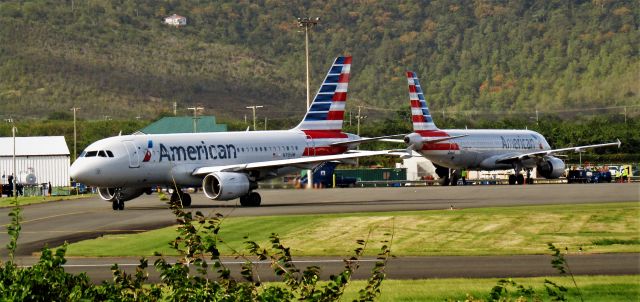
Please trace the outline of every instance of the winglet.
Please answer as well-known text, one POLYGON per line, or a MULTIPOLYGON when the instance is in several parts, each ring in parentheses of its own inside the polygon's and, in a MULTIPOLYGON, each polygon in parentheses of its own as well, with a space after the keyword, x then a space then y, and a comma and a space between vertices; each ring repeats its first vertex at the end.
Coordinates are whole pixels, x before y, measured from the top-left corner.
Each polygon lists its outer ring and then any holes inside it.
POLYGON ((621 142, 617 137, 617 147, 620 148, 621 146, 621 142))

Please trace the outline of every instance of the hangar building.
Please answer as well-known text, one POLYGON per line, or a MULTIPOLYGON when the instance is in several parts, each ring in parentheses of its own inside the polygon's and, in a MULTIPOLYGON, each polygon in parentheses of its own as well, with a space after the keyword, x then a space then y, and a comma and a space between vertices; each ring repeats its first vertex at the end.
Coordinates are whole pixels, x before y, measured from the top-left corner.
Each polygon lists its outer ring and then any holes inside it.
MULTIPOLYGON (((163 118, 149 125, 133 134, 157 134, 180 133, 194 133, 194 119, 191 117, 163 117, 163 118)), ((215 116, 199 116, 196 121, 196 128, 197 132, 227 132, 227 124, 217 124, 215 116)))
MULTIPOLYGON (((70 186, 69 170, 70 164, 70 153, 67 145, 64 136, 37 136, 33 137, 15 137, 16 145, 15 151, 16 157, 16 172, 17 184, 33 185, 51 182, 52 186, 70 186)), ((3 185, 8 183, 8 176, 13 173, 13 154, 14 150, 13 141, 13 137, 0 137, 0 181, 3 185)))

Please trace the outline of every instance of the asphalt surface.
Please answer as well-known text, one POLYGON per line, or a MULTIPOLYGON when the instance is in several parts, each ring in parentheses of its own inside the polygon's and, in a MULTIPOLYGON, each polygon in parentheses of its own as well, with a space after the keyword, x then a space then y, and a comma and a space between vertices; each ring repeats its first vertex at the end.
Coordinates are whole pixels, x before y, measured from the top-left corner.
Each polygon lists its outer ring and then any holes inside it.
MULTIPOLYGON (((207 213, 218 212, 228 217, 245 216, 310 214, 382 211, 403 211, 477 207, 614 202, 640 200, 640 183, 626 184, 600 184, 500 186, 428 187, 326 189, 318 190, 261 190, 262 206, 258 208, 239 208, 237 201, 211 201, 199 193, 192 194, 192 209, 207 213)), ((124 211, 112 211, 110 202, 105 202, 96 197, 79 200, 55 202, 26 206, 23 210, 23 224, 17 253, 28 264, 33 253, 39 251, 43 245, 57 246, 65 242, 74 242, 109 234, 141 232, 175 224, 175 218, 156 194, 128 201, 124 211)), ((585 274, 638 274, 640 254, 633 254, 623 259, 616 259, 621 254, 613 254, 617 257, 603 256, 599 261, 585 261, 593 264, 585 274)), ((402 258, 394 259, 392 263, 407 261, 411 264, 398 268, 389 267, 390 277, 397 274, 398 278, 415 278, 448 276, 447 271, 455 272, 449 264, 435 273, 425 269, 412 269, 441 257, 402 258)), ((490 269, 501 266, 484 266, 489 258, 465 257, 452 257, 452 263, 467 263, 461 266, 461 277, 498 276, 490 269)), ((92 274, 110 263, 132 263, 130 258, 96 259, 102 266, 89 266, 83 267, 92 274)), ((536 269, 550 267, 545 259, 544 263, 522 262, 524 271, 538 272, 533 275, 549 274, 536 269)), ((9 208, 2 208, 0 212, 0 225, 4 227, 11 221, 8 216, 9 208)), ((5 231, 0 236, 0 256, 6 256, 5 243, 9 241, 5 231)), ((502 267, 503 276, 515 276, 517 266, 502 267)), ((508 262, 520 256, 493 257, 499 262, 508 262)), ((341 259, 332 259, 339 263, 341 259)), ((323 267, 331 265, 323 263, 323 267)))
MULTIPOLYGON (((548 255, 518 255, 516 256, 464 256, 402 257, 389 259, 385 271, 388 279, 449 278, 499 278, 516 277, 561 276, 551 265, 552 256, 548 255)), ((564 255, 573 275, 640 275, 640 255, 633 253, 619 253, 617 254, 576 254, 564 255)), ((99 283, 105 280, 112 280, 111 266, 116 263, 127 272, 134 272, 140 258, 131 257, 127 258, 69 258, 64 270, 71 273, 88 272, 94 282, 99 283)), ((343 270, 345 265, 344 259, 340 258, 320 257, 294 257, 294 264, 302 270, 311 265, 316 265, 322 267, 321 276, 324 279, 343 270)), ((253 260, 255 276, 262 281, 281 281, 274 273, 270 262, 253 260)), ((369 277, 374 264, 378 260, 371 258, 363 258, 358 262, 359 267, 353 274, 354 279, 365 279, 369 277)), ((231 270, 234 278, 242 279, 239 273, 244 260, 229 258, 223 260, 223 264, 231 270)), ((147 271, 152 282, 159 282, 158 274, 152 266, 156 258, 151 257, 148 262, 150 267, 147 271)), ((30 265, 38 260, 34 257, 26 257, 19 260, 21 265, 30 265)), ((173 263, 177 260, 168 256, 167 260, 173 263)), ((209 276, 215 276, 214 272, 209 276)))

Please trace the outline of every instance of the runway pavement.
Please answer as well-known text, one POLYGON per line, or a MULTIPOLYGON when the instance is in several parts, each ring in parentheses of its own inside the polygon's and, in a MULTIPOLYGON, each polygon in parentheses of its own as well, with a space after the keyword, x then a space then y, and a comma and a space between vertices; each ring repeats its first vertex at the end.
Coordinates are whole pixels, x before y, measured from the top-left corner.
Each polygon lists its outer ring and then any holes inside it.
MULTIPOLYGON (((192 194, 192 210, 199 210, 205 213, 218 212, 228 216, 250 216, 336 213, 378 211, 403 211, 445 209, 453 206, 457 208, 553 204, 571 204, 605 202, 640 201, 640 184, 615 184, 561 185, 557 184, 516 186, 412 187, 388 188, 363 188, 308 190, 261 190, 263 205, 258 208, 240 208, 236 201, 211 201, 199 193, 192 194)), ((18 251, 18 256, 28 256, 37 251, 45 244, 56 247, 65 241, 74 242, 107 234, 141 232, 175 224, 175 219, 164 203, 154 194, 127 202, 125 211, 113 211, 110 204, 96 197, 80 200, 56 202, 25 206, 23 212, 23 222, 18 251)), ((11 221, 8 216, 9 208, 2 208, 0 212, 0 225, 5 226, 11 221)), ((0 235, 0 255, 6 255, 5 243, 9 238, 3 231, 0 235)))
MULTIPOLYGON (((547 276, 560 276, 550 263, 553 258, 549 255, 518 255, 516 256, 473 256, 463 257, 455 256, 409 257, 391 258, 387 264, 385 271, 388 279, 456 278, 497 278, 547 276)), ((620 253, 618 254, 572 254, 565 257, 574 275, 625 275, 640 274, 640 258, 638 254, 630 253, 620 253)), ((129 257, 115 258, 70 258, 64 270, 71 273, 88 272, 92 280, 97 283, 106 280, 112 280, 111 267, 113 263, 118 263, 120 268, 128 272, 135 272, 135 268, 139 263, 140 258, 129 257)), ((321 277, 324 279, 343 270, 345 264, 342 258, 320 257, 294 257, 294 264, 301 270, 309 266, 314 265, 321 267, 321 277)), ((271 268, 269 261, 254 261, 255 271, 262 281, 280 281, 271 268)), ((352 275, 356 279, 365 279, 369 277, 374 264, 377 260, 373 258, 364 258, 359 261, 360 268, 352 275)), ((241 279, 239 272, 244 261, 240 259, 227 258, 222 261, 232 272, 232 276, 241 279)), ((159 282, 158 274, 153 267, 147 269, 151 282, 159 282)), ((20 258, 20 265, 30 265, 37 260, 33 257, 20 258)), ((156 258, 152 257, 148 260, 151 267, 156 258)), ((175 258, 167 257, 170 262, 175 263, 175 258)))

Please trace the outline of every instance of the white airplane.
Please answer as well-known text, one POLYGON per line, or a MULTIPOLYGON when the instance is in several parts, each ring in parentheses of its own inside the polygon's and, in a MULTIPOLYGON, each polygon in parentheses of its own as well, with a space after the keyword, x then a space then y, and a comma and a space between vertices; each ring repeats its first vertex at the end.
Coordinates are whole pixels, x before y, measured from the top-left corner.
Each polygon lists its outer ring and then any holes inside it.
MULTIPOLYGON (((359 157, 389 154, 385 151, 350 151, 359 143, 378 138, 361 138, 356 135, 341 132, 352 57, 336 57, 301 124, 292 129, 279 131, 254 131, 211 133, 199 133, 115 136, 97 141, 88 146, 70 168, 70 176, 76 181, 99 188, 99 195, 103 200, 111 201, 113 210, 124 210, 124 202, 135 198, 146 192, 150 194, 152 186, 185 187, 202 187, 206 197, 216 200, 229 200, 240 198, 241 206, 260 206, 261 198, 255 190, 259 181, 291 173, 297 169, 310 169, 326 161, 341 161, 359 157)), ((181 201, 183 206, 190 206, 191 196, 176 188, 171 196, 171 202, 181 201)))
MULTIPOLYGON (((531 130, 481 129, 467 130, 469 129, 443 130, 437 128, 430 113, 420 84, 416 73, 409 71, 407 75, 411 107, 413 128, 414 132, 404 137, 404 141, 408 146, 407 151, 412 154, 414 150, 440 167, 437 171, 440 177, 444 179, 444 184, 448 186, 450 173, 452 178, 451 184, 456 185, 462 169, 483 170, 497 170, 514 169, 515 174, 509 176, 509 184, 522 184, 526 181, 521 173, 523 169, 527 171, 527 181, 531 181, 529 174, 532 168, 537 167, 537 174, 545 178, 558 178, 564 174, 565 166, 564 161, 553 155, 558 153, 572 151, 581 153, 584 149, 618 145, 620 148, 621 141, 608 143, 557 149, 552 149, 546 140, 541 134, 531 130)), ((384 140, 397 142, 401 140, 386 139, 384 140)))

